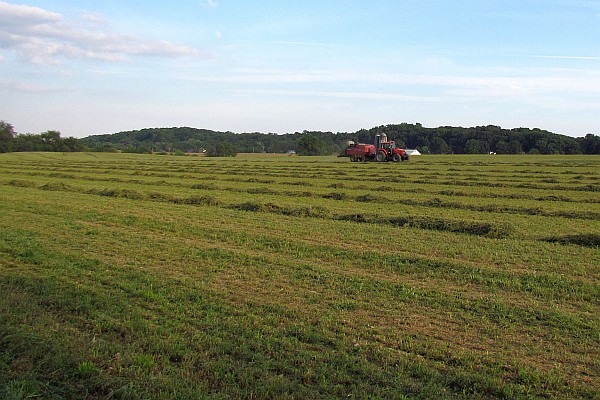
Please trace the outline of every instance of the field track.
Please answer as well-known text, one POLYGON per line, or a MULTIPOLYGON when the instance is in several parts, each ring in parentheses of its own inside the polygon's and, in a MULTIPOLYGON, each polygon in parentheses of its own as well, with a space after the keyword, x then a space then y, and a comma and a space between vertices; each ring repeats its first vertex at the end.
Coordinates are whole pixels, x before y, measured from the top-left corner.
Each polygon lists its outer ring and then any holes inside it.
POLYGON ((346 158, 240 154, 235 158, 87 153, 1 153, 0 159, 0 398, 89 399, 320 398, 598 398, 600 384, 600 156, 420 156, 403 163, 352 163, 346 158))

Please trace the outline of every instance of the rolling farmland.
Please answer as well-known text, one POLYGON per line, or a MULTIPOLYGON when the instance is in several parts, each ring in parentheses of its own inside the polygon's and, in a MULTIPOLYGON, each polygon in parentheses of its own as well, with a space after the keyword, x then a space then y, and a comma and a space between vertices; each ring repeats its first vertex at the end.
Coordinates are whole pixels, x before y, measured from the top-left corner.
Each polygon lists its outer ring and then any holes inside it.
POLYGON ((596 156, 422 156, 403 163, 354 163, 336 157, 293 157, 270 155, 244 155, 225 159, 201 157, 88 153, 11 153, 0 157, 0 398, 94 399, 199 398, 596 398, 600 384, 600 158, 596 156))

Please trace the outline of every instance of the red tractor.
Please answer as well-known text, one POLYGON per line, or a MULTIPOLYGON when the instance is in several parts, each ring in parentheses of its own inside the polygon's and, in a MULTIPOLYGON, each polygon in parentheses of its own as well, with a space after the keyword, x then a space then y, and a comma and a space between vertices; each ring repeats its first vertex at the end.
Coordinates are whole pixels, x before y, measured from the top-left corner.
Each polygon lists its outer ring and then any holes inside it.
POLYGON ((388 141, 386 134, 378 134, 375 139, 375 144, 365 144, 349 142, 347 148, 342 156, 350 157, 350 161, 379 161, 377 162, 390 161, 396 162, 403 161, 407 161, 409 158, 404 149, 396 147, 394 141, 388 141))

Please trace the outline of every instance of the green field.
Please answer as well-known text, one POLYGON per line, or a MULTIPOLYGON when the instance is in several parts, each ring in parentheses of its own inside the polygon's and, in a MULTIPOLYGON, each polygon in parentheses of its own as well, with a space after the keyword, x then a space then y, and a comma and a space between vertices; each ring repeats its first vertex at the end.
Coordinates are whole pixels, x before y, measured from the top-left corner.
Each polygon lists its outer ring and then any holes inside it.
POLYGON ((343 158, 246 155, 224 159, 202 157, 87 153, 12 153, 0 157, 0 399, 78 399, 377 398, 388 399, 428 398, 598 398, 600 379, 600 156, 422 156, 403 163, 352 163, 343 158))

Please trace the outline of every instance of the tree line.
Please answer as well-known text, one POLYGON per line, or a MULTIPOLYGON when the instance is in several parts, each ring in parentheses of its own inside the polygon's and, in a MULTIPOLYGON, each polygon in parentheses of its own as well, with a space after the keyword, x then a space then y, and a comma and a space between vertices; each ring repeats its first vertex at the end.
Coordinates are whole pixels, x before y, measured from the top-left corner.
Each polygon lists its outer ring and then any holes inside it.
POLYGON ((50 130, 39 134, 21 134, 15 133, 13 126, 5 121, 0 121, 0 153, 11 152, 73 152, 84 151, 86 148, 85 144, 79 139, 72 137, 62 138, 60 132, 54 130, 50 130))
POLYGON ((506 129, 491 125, 466 128, 446 126, 434 128, 427 128, 418 123, 414 124, 407 123, 384 125, 354 132, 337 132, 307 131, 282 134, 253 132, 245 133, 223 132, 186 127, 164 128, 152 128, 108 134, 90 136, 80 139, 70 137, 62 139, 58 131, 49 131, 39 134, 16 134, 10 124, 0 121, 0 152, 15 151, 87 151, 178 154, 201 153, 217 156, 233 156, 239 152, 250 153, 284 153, 293 151, 301 155, 322 155, 339 154, 345 149, 348 141, 372 143, 377 134, 385 134, 400 147, 420 150, 424 154, 485 154, 491 152, 499 154, 600 154, 600 137, 590 133, 583 137, 570 137, 535 128, 524 128, 506 129))

